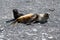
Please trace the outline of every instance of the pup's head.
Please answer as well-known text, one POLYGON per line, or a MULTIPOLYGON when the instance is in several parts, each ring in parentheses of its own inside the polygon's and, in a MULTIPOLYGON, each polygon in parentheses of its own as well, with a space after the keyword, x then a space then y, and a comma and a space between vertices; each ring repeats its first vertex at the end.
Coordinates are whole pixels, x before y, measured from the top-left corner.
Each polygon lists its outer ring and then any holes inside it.
POLYGON ((48 21, 46 20, 49 18, 49 14, 47 13, 43 14, 39 14, 39 18, 38 19, 42 22, 48 21))

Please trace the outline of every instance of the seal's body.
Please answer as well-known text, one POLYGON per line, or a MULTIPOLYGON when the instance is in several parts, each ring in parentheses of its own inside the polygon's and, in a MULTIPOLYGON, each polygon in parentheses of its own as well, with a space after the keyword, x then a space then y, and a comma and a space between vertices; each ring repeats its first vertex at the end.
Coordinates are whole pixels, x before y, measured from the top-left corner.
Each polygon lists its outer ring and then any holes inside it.
POLYGON ((29 24, 38 22, 43 23, 47 22, 48 17, 49 19, 49 14, 48 13, 40 14, 32 14, 34 13, 25 14, 25 15, 17 12, 19 11, 17 9, 13 9, 13 13, 14 19, 13 19, 9 21, 6 22, 9 22, 14 21, 12 22, 13 24, 17 22, 20 23, 22 23, 29 24))
POLYGON ((33 22, 34 18, 35 20, 37 16, 34 14, 30 13, 19 17, 15 20, 16 21, 12 23, 14 23, 18 22, 19 23, 26 23, 27 24, 33 22))
POLYGON ((22 16, 17 18, 17 21, 20 22, 27 22, 33 18, 33 14, 26 14, 28 15, 24 15, 22 16))
POLYGON ((24 15, 17 18, 13 23, 17 23, 15 22, 22 23, 29 24, 39 22, 41 23, 46 22, 49 17, 49 15, 47 13, 43 14, 36 14, 31 13, 24 15))

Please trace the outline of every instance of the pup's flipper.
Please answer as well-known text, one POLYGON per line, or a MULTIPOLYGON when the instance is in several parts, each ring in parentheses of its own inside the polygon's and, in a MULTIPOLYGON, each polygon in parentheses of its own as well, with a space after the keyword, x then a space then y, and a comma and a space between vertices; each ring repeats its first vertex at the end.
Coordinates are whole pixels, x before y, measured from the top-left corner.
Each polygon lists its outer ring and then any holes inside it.
POLYGON ((6 23, 9 23, 15 21, 15 19, 10 20, 6 21, 6 23))
POLYGON ((13 13, 14 19, 7 21, 5 22, 7 23, 11 22, 15 20, 19 17, 23 15, 22 13, 19 13, 17 9, 13 9, 13 13))
POLYGON ((16 25, 14 24, 18 21, 14 20, 16 21, 14 21, 9 25, 16 25))
POLYGON ((18 9, 13 9, 13 15, 15 19, 16 19, 24 14, 18 12, 18 9))
MULTIPOLYGON (((16 24, 16 20, 14 20, 14 21, 7 25, 8 26, 14 25, 13 26, 16 24)), ((10 21, 9 20, 9 22, 10 22, 10 21)))

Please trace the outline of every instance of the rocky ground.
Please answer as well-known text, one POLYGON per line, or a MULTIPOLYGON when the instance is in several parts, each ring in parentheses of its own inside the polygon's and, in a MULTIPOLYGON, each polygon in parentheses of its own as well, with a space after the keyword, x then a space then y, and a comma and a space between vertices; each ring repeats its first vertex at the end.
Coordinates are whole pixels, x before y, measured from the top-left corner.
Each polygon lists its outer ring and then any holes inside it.
POLYGON ((60 40, 60 0, 0 0, 0 40, 60 40), (19 12, 24 14, 31 13, 40 13, 38 14, 43 13, 44 13, 48 12, 50 15, 47 23, 43 24, 38 23, 30 25, 26 25, 21 23, 19 23, 15 25, 10 25, 9 27, 9 23, 6 23, 7 20, 13 19, 13 14, 12 10, 15 9, 15 8, 19 10, 19 12))

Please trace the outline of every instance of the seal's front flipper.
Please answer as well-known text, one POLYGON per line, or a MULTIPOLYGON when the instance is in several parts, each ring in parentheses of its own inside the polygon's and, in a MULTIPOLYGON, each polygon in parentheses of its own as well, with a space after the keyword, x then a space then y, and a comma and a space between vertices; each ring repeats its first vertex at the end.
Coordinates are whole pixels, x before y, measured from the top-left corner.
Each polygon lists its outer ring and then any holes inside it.
POLYGON ((16 19, 24 14, 20 13, 19 13, 17 9, 13 9, 13 15, 15 19, 16 19))
POLYGON ((16 20, 14 19, 6 21, 6 23, 9 23, 16 20))

